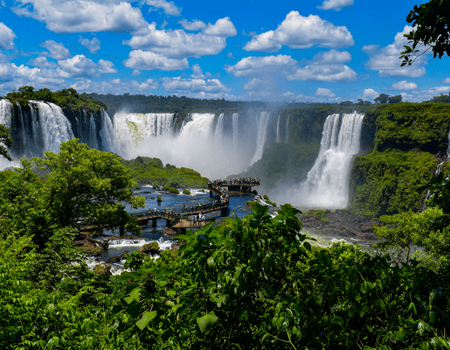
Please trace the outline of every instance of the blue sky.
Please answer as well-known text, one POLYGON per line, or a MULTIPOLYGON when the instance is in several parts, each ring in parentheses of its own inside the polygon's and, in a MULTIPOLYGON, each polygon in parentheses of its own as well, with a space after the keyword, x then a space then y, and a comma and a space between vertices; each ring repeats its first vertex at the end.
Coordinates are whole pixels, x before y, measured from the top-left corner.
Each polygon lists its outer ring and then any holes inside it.
POLYGON ((173 95, 212 99, 315 102, 338 102, 362 99, 371 101, 382 93, 393 95, 403 94, 403 101, 417 102, 450 92, 449 58, 433 59, 431 55, 423 55, 410 67, 400 67, 399 54, 406 42, 403 34, 410 30, 405 17, 417 2, 409 0, 329 0, 291 1, 245 0, 209 1, 197 0, 144 0, 140 1, 102 0, 21 0, 0 2, 0 95, 24 85, 55 90, 72 87, 79 91, 116 94, 173 95))

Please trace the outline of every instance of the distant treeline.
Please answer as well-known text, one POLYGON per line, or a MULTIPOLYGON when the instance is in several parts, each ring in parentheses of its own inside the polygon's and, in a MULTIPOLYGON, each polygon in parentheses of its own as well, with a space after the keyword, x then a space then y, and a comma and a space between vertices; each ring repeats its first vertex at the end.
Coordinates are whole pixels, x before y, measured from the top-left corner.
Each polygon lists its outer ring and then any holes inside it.
POLYGON ((118 111, 123 110, 135 113, 178 113, 182 112, 187 113, 217 113, 245 108, 265 108, 267 104, 263 102, 253 102, 227 101, 223 99, 212 100, 188 98, 184 96, 180 97, 173 95, 165 97, 152 95, 148 96, 142 95, 131 95, 127 93, 122 95, 102 94, 92 93, 87 95, 93 99, 101 101, 108 106, 108 114, 112 116, 118 111))

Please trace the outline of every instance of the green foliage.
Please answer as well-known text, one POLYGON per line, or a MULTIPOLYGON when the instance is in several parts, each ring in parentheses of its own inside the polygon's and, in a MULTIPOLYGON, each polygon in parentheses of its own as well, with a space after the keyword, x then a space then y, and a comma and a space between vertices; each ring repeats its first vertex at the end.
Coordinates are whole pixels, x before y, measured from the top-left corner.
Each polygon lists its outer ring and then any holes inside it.
POLYGON ((375 149, 380 152, 392 149, 398 149, 406 151, 417 149, 435 154, 438 153, 446 154, 448 143, 448 129, 450 126, 450 118, 447 104, 429 103, 414 104, 410 103, 400 103, 402 104, 391 105, 381 110, 376 120, 375 149))
POLYGON ((276 207, 276 203, 271 201, 270 200, 268 196, 268 195, 265 194, 263 197, 264 200, 269 204, 274 207, 276 207))
POLYGON ((170 187, 169 189, 169 193, 175 194, 179 194, 180 193, 179 190, 173 187, 170 187))
POLYGON ((164 186, 164 189, 168 191, 170 187, 195 187, 199 188, 203 187, 207 187, 208 179, 203 177, 197 172, 191 169, 185 168, 178 168, 172 165, 168 164, 164 167, 161 160, 157 158, 139 157, 133 160, 123 160, 122 162, 126 167, 130 169, 130 173, 134 181, 143 184, 153 183, 154 187, 164 186))
POLYGON ((413 29, 408 33, 403 35, 408 39, 408 45, 404 46, 405 50, 401 54, 402 63, 401 66, 410 65, 420 56, 431 49, 434 58, 438 57, 442 58, 445 54, 450 55, 449 45, 450 35, 449 25, 450 21, 450 5, 447 1, 439 0, 429 0, 428 2, 420 5, 415 5, 413 9, 409 13, 406 19, 407 23, 412 23, 413 29))
POLYGON ((157 260, 134 272, 121 275, 114 284, 125 288, 116 296, 121 299, 118 316, 124 311, 131 317, 121 327, 127 327, 149 347, 156 349, 181 349, 186 348, 223 349, 329 349, 380 348, 393 349, 416 348, 440 348, 432 344, 448 344, 444 334, 448 296, 448 291, 436 273, 418 265, 415 261, 403 266, 394 264, 389 257, 371 256, 354 246, 338 244, 326 249, 311 249, 300 232, 301 224, 297 219, 298 210, 282 206, 278 216, 271 218, 264 207, 256 204, 251 215, 227 220, 224 225, 214 228, 210 225, 196 232, 189 231, 186 235, 178 236, 182 243, 178 256, 164 254, 157 260))
POLYGON ((393 150, 389 152, 373 152, 366 156, 355 158, 351 175, 352 211, 356 213, 377 217, 382 215, 399 213, 411 210, 416 211, 420 208, 423 198, 418 189, 427 184, 433 174, 437 164, 435 158, 427 152, 403 152, 393 150))
POLYGON ((80 219, 87 224, 96 225, 126 226, 131 231, 140 233, 139 227, 131 216, 125 209, 124 203, 129 203, 134 209, 143 205, 144 199, 140 197, 134 197, 132 188, 136 184, 131 180, 127 169, 121 164, 121 160, 117 155, 92 149, 85 144, 79 144, 77 139, 61 143, 60 153, 46 152, 43 158, 34 158, 33 162, 43 171, 50 171, 46 182, 40 182, 37 176, 32 172, 32 162, 22 158, 22 169, 5 171, 0 173, 0 210, 2 214, 0 220, 0 232, 4 237, 9 233, 16 232, 30 235, 42 250, 50 238, 60 229, 67 227, 78 228, 80 219))
POLYGON ((185 189, 184 191, 183 189, 183 194, 188 195, 192 194, 191 193, 191 191, 187 189, 185 189))
POLYGON ((74 88, 63 89, 59 91, 53 92, 46 88, 35 91, 33 87, 29 86, 22 86, 15 92, 11 92, 7 93, 6 98, 13 104, 18 103, 22 106, 27 106, 29 100, 36 100, 54 103, 61 107, 64 110, 71 110, 73 111, 82 109, 91 112, 95 112, 102 108, 107 109, 107 106, 101 101, 91 99, 90 97, 85 94, 79 94, 74 88))

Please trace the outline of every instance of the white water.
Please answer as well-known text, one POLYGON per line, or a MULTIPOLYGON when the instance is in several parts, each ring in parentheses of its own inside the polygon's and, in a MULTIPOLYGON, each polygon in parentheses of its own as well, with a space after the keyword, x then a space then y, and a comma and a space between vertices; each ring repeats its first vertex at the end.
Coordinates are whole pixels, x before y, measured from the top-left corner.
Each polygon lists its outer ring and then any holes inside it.
POLYGON ((256 162, 260 159, 261 159, 263 152, 267 136, 267 130, 268 122, 270 117, 270 113, 268 112, 261 112, 259 119, 257 132, 256 145, 256 149, 252 159, 251 160, 249 166, 253 165, 256 162))
POLYGON ((289 115, 287 116, 286 127, 286 138, 285 143, 287 144, 289 140, 289 134, 288 130, 289 126, 289 115))
POLYGON ((1 101, 0 99, 0 124, 10 127, 11 125, 12 107, 13 107, 10 101, 6 99, 2 99, 1 101))
POLYGON ((91 113, 90 120, 90 143, 91 147, 98 149, 98 144, 96 136, 96 128, 94 118, 94 117, 91 113))
POLYGON ((224 123, 224 113, 221 113, 218 118, 218 119, 215 131, 215 141, 217 142, 222 142, 224 123))
POLYGON ((34 114, 32 127, 35 132, 41 128, 41 135, 36 135, 42 137, 43 143, 43 147, 42 151, 46 151, 59 152, 59 148, 61 143, 69 140, 75 137, 74 136, 70 123, 63 113, 60 107, 52 103, 47 103, 39 101, 30 101, 31 104, 35 104, 39 110, 39 119, 38 120, 34 114))
POLYGON ((115 134, 114 127, 109 116, 105 110, 101 108, 102 123, 103 127, 100 131, 99 133, 103 143, 103 149, 107 150, 111 152, 117 153, 116 139, 115 134))
POLYGON ((277 123, 276 134, 276 143, 279 143, 280 141, 280 115, 278 115, 277 123))
POLYGON ((239 139, 239 114, 237 113, 233 113, 232 118, 232 139, 233 149, 233 153, 236 153, 237 151, 239 139))
POLYGON ((247 148, 248 140, 240 141, 238 137, 240 131, 238 127, 238 114, 233 114, 229 132, 225 130, 226 115, 221 114, 216 118, 214 114, 208 113, 194 113, 187 116, 178 132, 172 132, 173 125, 169 126, 171 131, 165 129, 156 136, 153 131, 153 124, 147 119, 128 114, 114 114, 114 125, 119 155, 127 159, 131 159, 141 156, 156 157, 162 160, 165 164, 169 163, 179 167, 187 167, 198 171, 201 175, 211 178, 221 178, 228 175, 244 171, 247 167, 251 156, 247 148))
POLYGON ((353 157, 359 152, 361 131, 362 123, 364 115, 357 113, 351 114, 344 114, 340 124, 340 118, 338 114, 329 115, 324 126, 319 154, 312 168, 308 173, 306 181, 301 185, 298 194, 298 200, 301 206, 312 208, 323 208, 332 209, 345 208, 348 206, 349 194, 349 174, 353 157))

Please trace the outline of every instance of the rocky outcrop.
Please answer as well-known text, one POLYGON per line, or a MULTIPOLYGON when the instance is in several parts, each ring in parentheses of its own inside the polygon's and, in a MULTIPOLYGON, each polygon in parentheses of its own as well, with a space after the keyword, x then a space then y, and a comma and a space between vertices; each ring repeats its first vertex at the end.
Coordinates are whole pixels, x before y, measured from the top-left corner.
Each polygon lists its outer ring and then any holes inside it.
POLYGON ((150 242, 152 243, 145 244, 145 245, 141 247, 140 251, 143 253, 152 255, 154 254, 158 254, 160 250, 158 242, 150 242))
POLYGON ((327 211, 319 210, 313 210, 299 216, 304 228, 310 228, 319 230, 325 233, 335 235, 344 238, 355 238, 367 241, 375 241, 379 240, 375 234, 373 228, 376 225, 385 225, 378 220, 368 216, 360 215, 356 215, 346 210, 327 211))
POLYGON ((89 234, 80 233, 80 235, 74 240, 73 245, 81 247, 84 252, 89 256, 100 256, 102 251, 108 249, 109 244, 108 241, 100 240, 96 240, 90 237, 89 234))

